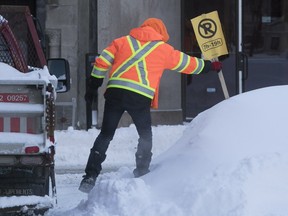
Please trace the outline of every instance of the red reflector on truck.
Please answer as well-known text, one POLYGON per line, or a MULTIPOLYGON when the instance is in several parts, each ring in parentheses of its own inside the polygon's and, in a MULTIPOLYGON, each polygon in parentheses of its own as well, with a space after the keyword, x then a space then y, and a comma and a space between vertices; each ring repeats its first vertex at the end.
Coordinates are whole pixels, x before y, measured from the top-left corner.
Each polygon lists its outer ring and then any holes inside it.
POLYGON ((30 152, 30 154, 33 153, 39 153, 40 149, 38 146, 29 146, 31 147, 26 147, 25 149, 25 153, 29 154, 30 152))
MULTIPOLYGON (((30 117, 26 116, 17 117, 9 116, 2 116, 4 115, 0 116, 0 132, 10 132, 36 134, 40 132, 39 126, 40 117, 38 116, 34 116, 30 117)), ((1 106, 1 102, 0 104, 1 106)))

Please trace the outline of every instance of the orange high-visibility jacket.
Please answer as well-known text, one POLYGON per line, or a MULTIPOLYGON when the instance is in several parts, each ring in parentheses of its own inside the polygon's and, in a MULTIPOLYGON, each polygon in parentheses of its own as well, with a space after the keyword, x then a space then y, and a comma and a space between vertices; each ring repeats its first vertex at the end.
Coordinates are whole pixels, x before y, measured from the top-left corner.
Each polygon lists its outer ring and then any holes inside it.
POLYGON ((170 45, 164 42, 165 40, 163 36, 156 31, 153 27, 147 26, 142 26, 131 30, 129 35, 114 40, 108 47, 103 50, 101 54, 96 60, 91 75, 97 78, 104 78, 107 71, 110 69, 107 88, 120 88, 135 92, 149 98, 153 99, 152 106, 154 108, 158 108, 158 93, 159 83, 164 70, 168 69, 177 71, 181 73, 190 74, 200 74, 205 65, 204 60, 194 57, 188 55, 175 49, 170 45))

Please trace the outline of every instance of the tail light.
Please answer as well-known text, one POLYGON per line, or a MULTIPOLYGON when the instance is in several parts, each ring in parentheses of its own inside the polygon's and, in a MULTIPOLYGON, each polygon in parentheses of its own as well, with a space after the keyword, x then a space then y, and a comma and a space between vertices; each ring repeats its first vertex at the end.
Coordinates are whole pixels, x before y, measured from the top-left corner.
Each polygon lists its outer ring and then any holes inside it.
POLYGON ((28 154, 39 153, 40 149, 38 146, 30 146, 25 148, 25 153, 28 154))

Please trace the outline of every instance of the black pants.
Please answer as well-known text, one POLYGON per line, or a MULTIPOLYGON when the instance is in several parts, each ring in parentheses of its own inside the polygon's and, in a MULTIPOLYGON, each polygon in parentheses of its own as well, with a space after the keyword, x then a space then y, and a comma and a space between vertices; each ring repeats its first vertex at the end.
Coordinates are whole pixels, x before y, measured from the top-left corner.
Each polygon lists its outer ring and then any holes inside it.
MULTIPOLYGON (((150 108, 151 100, 148 98, 143 96, 126 90, 120 89, 112 89, 107 90, 105 94, 106 102, 105 100, 104 114, 102 126, 100 133, 96 139, 92 148, 90 154, 85 171, 87 175, 92 176, 98 176, 102 168, 101 163, 105 160, 106 156, 106 152, 108 148, 110 142, 113 138, 119 122, 124 112, 127 111, 131 117, 136 127, 139 136, 137 150, 136 155, 136 167, 142 169, 148 169, 151 161, 152 153, 152 136, 151 121, 150 108), (137 158, 141 158, 140 160, 137 158)), ((123 147, 125 149, 125 143, 123 147)))

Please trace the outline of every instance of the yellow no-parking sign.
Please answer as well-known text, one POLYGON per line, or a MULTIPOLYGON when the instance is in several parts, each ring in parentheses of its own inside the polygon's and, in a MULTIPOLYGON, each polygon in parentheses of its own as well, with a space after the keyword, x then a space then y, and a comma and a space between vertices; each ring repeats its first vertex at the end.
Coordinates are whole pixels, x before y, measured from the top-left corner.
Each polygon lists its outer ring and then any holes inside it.
MULTIPOLYGON (((226 43, 223 33, 217 10, 209 13, 201 15, 195 18, 191 19, 191 21, 195 34, 198 43, 203 55, 205 60, 214 60, 218 61, 218 57, 224 55, 228 54, 226 43)), ((221 69, 218 73, 219 79, 221 84, 225 99, 229 99, 229 94, 222 71, 221 69)))
POLYGON ((228 54, 228 52, 225 39, 223 33, 217 10, 206 14, 203 14, 195 18, 191 19, 191 21, 195 34, 198 43, 203 55, 205 59, 210 60, 217 57, 228 54))

